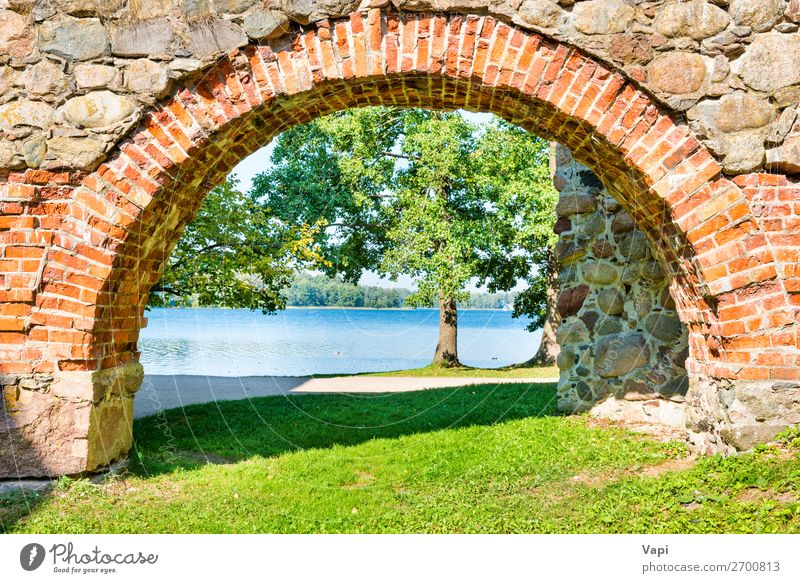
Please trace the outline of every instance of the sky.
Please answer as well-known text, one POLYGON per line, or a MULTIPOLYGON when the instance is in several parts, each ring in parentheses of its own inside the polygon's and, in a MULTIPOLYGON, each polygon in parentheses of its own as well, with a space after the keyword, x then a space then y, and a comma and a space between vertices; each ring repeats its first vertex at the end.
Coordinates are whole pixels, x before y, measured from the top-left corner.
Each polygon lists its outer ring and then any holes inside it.
MULTIPOLYGON (((275 140, 244 159, 234 167, 231 174, 236 176, 240 181, 239 188, 245 192, 251 188, 254 177, 258 174, 267 170, 271 167, 270 158, 275 145, 275 140)), ((380 278, 376 273, 368 272, 363 275, 360 284, 384 287, 400 287, 412 289, 416 288, 411 277, 402 276, 395 282, 380 278)), ((494 115, 487 113, 478 113, 459 110, 459 112, 464 118, 473 123, 486 123, 492 119, 494 115)), ((485 291, 471 284, 468 291, 485 291)))

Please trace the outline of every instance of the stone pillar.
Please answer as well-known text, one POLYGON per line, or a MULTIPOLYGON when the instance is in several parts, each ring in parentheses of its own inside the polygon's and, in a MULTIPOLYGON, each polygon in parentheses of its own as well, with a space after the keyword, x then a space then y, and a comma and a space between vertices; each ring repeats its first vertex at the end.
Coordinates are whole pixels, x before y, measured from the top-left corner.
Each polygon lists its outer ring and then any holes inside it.
POLYGON ((684 404, 689 380, 684 365, 688 355, 687 331, 680 321, 669 291, 670 282, 661 265, 654 257, 648 239, 636 227, 632 218, 606 190, 595 174, 574 160, 569 150, 559 145, 555 149, 556 165, 554 182, 560 192, 556 230, 560 237, 555 249, 557 259, 560 263, 558 309, 562 319, 557 336, 561 349, 558 359, 560 378, 558 389, 559 409, 571 412, 592 410, 593 414, 623 421, 661 424, 681 428, 685 426, 684 404))
POLYGON ((800 423, 800 381, 756 381, 692 377, 687 397, 687 427, 690 441, 695 449, 703 453, 728 453, 738 450, 748 450, 756 445, 770 440, 787 427, 800 423))
POLYGON ((126 455, 132 444, 133 398, 143 379, 143 369, 139 363, 133 362, 101 371, 65 371, 27 375, 0 375, 3 397, 3 407, 0 411, 0 476, 19 477, 38 477, 77 474, 101 468, 126 455))

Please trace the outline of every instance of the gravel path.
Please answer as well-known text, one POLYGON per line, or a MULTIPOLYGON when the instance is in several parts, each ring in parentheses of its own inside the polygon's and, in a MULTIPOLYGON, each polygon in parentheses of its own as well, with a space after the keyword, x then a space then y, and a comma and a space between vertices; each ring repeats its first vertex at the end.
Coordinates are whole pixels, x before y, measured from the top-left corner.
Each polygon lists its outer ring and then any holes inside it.
POLYGON ((154 414, 162 410, 198 403, 266 396, 277 396, 289 394, 360 393, 381 393, 414 391, 427 389, 480 384, 533 383, 557 382, 558 378, 403 377, 384 377, 350 376, 323 378, 297 377, 220 377, 189 375, 147 375, 135 399, 134 417, 142 417, 154 414))

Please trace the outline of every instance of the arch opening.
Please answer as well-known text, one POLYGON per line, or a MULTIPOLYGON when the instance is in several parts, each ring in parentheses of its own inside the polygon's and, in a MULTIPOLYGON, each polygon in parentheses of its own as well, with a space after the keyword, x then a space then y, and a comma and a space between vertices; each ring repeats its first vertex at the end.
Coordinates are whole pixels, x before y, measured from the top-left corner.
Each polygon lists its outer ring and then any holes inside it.
MULTIPOLYGON (((774 250, 753 213, 744 180, 734 182, 722 176, 721 167, 687 127, 649 97, 635 82, 574 48, 481 15, 398 14, 371 9, 266 45, 249 45, 222 58, 201 75, 183 80, 110 154, 94 172, 44 175, 28 171, 15 180, 17 190, 41 188, 52 218, 41 231, 39 274, 18 280, 20 303, 30 306, 30 314, 12 347, 15 365, 3 372, 27 378, 48 374, 46 400, 67 395, 80 410, 80 431, 58 451, 44 444, 46 462, 28 472, 73 473, 96 468, 124 454, 130 445, 131 401, 142 379, 136 344, 148 294, 179 235, 199 207, 204 194, 223 179, 237 162, 289 127, 346 108, 382 105, 488 112, 571 149, 575 159, 593 171, 645 235, 672 282, 671 294, 681 321, 688 327, 689 423, 703 449, 727 450, 779 430, 797 411, 777 415, 766 424, 748 417, 743 424, 754 429, 737 445, 731 414, 717 395, 721 387, 742 387, 745 395, 762 395, 769 382, 797 377, 795 333, 787 329, 796 314, 782 282, 774 250), (759 318, 760 325, 744 323, 741 314, 759 318)), ((35 432, 27 437, 35 443, 46 438, 35 432)), ((780 397, 789 402, 794 387, 780 397)))

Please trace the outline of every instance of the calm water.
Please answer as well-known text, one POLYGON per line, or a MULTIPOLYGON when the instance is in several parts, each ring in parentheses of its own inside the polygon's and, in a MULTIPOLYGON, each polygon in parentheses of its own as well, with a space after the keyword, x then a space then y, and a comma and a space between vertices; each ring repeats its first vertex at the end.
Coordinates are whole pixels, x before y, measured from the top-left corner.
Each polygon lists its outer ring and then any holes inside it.
MULTIPOLYGON (((149 324, 142 332, 140 343, 141 360, 147 374, 191 374, 225 376, 299 376, 317 373, 347 373, 394 370, 425 366, 430 363, 436 345, 438 330, 438 310, 289 309, 272 316, 246 310, 204 309, 153 309, 148 314, 149 324)), ((480 310, 464 310, 459 313, 459 351, 461 361, 469 366, 498 367, 525 361, 535 353, 541 336, 540 331, 532 334, 525 330, 527 319, 514 319, 508 311, 480 310)))

